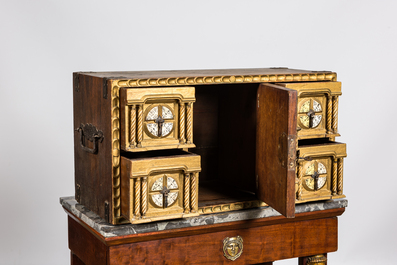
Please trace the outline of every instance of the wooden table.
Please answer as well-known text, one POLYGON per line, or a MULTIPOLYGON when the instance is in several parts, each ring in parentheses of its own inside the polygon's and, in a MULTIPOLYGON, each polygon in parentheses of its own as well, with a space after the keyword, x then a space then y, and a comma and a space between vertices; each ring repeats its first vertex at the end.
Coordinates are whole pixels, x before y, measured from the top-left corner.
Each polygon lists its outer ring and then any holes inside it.
POLYGON ((204 215, 192 218, 137 225, 111 225, 75 201, 73 197, 61 198, 61 203, 68 215, 68 234, 72 265, 131 264, 272 264, 277 260, 293 258, 299 258, 299 264, 326 264, 326 254, 337 250, 338 228, 337 217, 343 213, 347 204, 347 200, 341 200, 318 202, 296 205, 296 218, 285 218, 269 207, 223 213, 204 215), (234 261, 227 259, 224 255, 224 239, 238 236, 242 238, 243 242, 241 255, 234 261))

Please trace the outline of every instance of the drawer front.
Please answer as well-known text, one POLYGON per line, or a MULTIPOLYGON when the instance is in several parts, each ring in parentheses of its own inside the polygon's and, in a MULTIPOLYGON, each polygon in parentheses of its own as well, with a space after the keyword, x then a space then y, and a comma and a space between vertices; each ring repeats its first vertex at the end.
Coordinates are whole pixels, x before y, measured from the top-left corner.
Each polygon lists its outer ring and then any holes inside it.
POLYGON ((134 159, 125 157, 121 157, 121 203, 122 215, 133 224, 138 223, 144 223, 161 220, 195 216, 198 216, 198 190, 200 166, 200 156, 193 154, 187 153, 184 155, 176 155, 147 158, 134 159))
POLYGON ((124 88, 120 90, 121 114, 121 148, 126 151, 135 152, 154 150, 180 148, 192 148, 196 146, 193 143, 193 104, 195 101, 195 87, 160 87, 158 88, 124 88))
POLYGON ((337 217, 330 218, 273 225, 244 229, 203 234, 128 244, 110 247, 109 252, 110 264, 253 264, 303 256, 308 256, 323 253, 337 251, 337 217))
POLYGON ((338 133, 338 99, 341 94, 341 82, 312 82, 310 83, 283 83, 277 84, 288 88, 297 90, 298 94, 297 111, 297 135, 298 139, 319 138, 327 137, 333 140, 336 136, 340 136, 338 133))
POLYGON ((296 185, 297 202, 302 202, 327 199, 340 198, 345 197, 343 194, 343 160, 346 156, 346 144, 340 143, 330 143, 326 144, 305 146, 298 148, 300 160, 297 168, 296 185))

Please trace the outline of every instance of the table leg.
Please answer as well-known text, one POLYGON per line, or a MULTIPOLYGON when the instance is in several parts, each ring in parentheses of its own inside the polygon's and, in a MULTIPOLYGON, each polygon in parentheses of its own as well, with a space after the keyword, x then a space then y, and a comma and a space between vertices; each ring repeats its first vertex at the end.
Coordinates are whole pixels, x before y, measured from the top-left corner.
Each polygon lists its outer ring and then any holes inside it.
POLYGON ((299 265, 327 265, 327 254, 325 253, 326 254, 321 254, 313 256, 307 257, 303 257, 299 258, 299 265))
POLYGON ((81 261, 71 250, 71 265, 85 265, 83 261, 81 261))

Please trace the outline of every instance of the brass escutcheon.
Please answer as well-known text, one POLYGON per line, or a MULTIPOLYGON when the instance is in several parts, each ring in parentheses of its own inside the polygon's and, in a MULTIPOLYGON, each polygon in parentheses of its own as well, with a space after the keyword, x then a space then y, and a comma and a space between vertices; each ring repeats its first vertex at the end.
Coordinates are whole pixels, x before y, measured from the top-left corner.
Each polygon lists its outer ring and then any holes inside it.
POLYGON ((232 238, 226 237, 223 241, 223 248, 224 256, 228 259, 233 261, 240 257, 243 251, 243 241, 242 237, 238 236, 236 237, 230 237, 232 238))

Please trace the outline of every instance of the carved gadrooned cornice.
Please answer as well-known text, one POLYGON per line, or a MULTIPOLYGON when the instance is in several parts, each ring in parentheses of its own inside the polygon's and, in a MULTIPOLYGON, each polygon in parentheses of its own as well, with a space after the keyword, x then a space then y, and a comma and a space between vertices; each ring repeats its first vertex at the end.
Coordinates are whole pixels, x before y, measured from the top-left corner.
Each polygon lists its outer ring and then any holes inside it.
POLYGON ((262 207, 267 206, 267 204, 258 200, 257 200, 252 201, 239 202, 224 204, 220 205, 206 206, 199 207, 198 212, 201 214, 215 213, 232 211, 237 210, 248 209, 258 207, 262 207))
POLYGON ((187 77, 165 78, 134 79, 122 80, 114 80, 112 84, 121 87, 141 87, 164 86, 173 86, 196 85, 226 84, 247 83, 277 82, 301 82, 324 81, 336 81, 336 73, 311 73, 309 74, 279 74, 257 75, 239 75, 217 76, 187 77))

